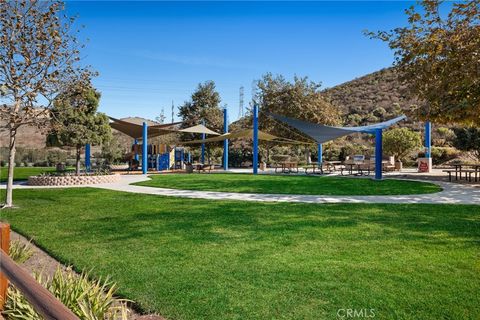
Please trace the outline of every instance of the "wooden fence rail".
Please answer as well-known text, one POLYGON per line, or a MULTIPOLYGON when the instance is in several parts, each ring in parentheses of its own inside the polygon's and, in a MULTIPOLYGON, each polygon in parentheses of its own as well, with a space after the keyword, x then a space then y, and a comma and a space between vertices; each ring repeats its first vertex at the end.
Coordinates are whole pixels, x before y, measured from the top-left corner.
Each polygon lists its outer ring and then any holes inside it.
MULTIPOLYGON (((7 278, 16 288, 20 290, 36 311, 47 320, 79 320, 79 318, 71 311, 67 308, 46 289, 41 285, 26 271, 18 265, 2 250, 0 250, 0 268, 1 274, 7 278)), ((1 243, 4 240, 3 233, 1 231, 2 236, 1 243)), ((1 229, 5 228, 4 223, 0 227, 1 229)))

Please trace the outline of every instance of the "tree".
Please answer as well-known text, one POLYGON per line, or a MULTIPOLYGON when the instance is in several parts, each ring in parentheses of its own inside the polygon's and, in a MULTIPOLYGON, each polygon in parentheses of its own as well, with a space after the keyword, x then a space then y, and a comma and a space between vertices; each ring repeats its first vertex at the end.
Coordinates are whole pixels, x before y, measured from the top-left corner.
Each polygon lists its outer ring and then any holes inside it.
POLYGON ((163 124, 164 124, 166 119, 165 112, 164 108, 163 108, 160 114, 161 115, 158 115, 155 119, 158 123, 163 124))
POLYGON ((102 146, 101 157, 104 158, 106 163, 109 164, 114 164, 118 161, 120 161, 124 160, 125 155, 126 151, 122 146, 122 145, 119 140, 118 135, 120 134, 113 134, 111 139, 108 141, 102 144, 102 146))
POLYGON ((440 14, 442 1, 428 0, 420 2, 421 10, 413 6, 406 10, 409 26, 386 32, 366 33, 372 37, 386 41, 395 52, 395 65, 399 68, 401 80, 406 84, 409 91, 424 102, 414 107, 411 113, 423 120, 431 120, 438 123, 449 124, 454 123, 480 126, 480 79, 479 75, 480 55, 480 0, 473 0, 451 4, 452 8, 445 18, 440 14))
POLYGON ((275 76, 269 73, 257 81, 257 87, 254 99, 259 105, 262 115, 262 120, 260 123, 260 129, 265 130, 273 134, 292 139, 299 140, 305 140, 305 137, 267 117, 265 113, 275 113, 290 117, 315 123, 330 125, 338 125, 340 122, 340 114, 339 110, 325 99, 320 91, 321 84, 309 81, 307 77, 303 78, 295 76, 293 82, 286 81, 284 77, 279 75, 275 76))
POLYGON ((12 194, 14 161, 16 150, 16 135, 19 128, 26 125, 34 125, 40 128, 46 128, 50 118, 49 109, 56 94, 61 91, 65 79, 81 73, 88 73, 88 69, 82 69, 77 66, 79 59, 79 50, 82 46, 78 45, 72 26, 74 19, 64 18, 61 14, 63 3, 59 1, 47 2, 41 1, 19 0, 17 1, 0 1, 0 119, 6 123, 5 128, 9 133, 8 175, 5 207, 11 207, 13 203, 12 194), (44 103, 43 107, 38 109, 38 101, 44 103))
MULTIPOLYGON (((221 100, 220 95, 216 90, 215 82, 211 81, 207 81, 199 84, 196 90, 192 95, 190 101, 186 101, 179 109, 179 115, 183 122, 182 127, 185 128, 199 124, 204 120, 205 125, 214 131, 219 132, 223 132, 223 115, 220 105, 221 100)), ((198 139, 202 137, 198 134, 190 134, 186 133, 181 135, 185 139, 198 139)), ((211 144, 207 144, 207 150, 208 162, 211 162, 211 152, 210 148, 211 144)))
MULTIPOLYGON (((283 76, 279 75, 275 76, 270 73, 266 73, 261 79, 256 82, 256 91, 254 95, 254 100, 259 106, 261 120, 259 126, 260 130, 282 137, 312 143, 311 139, 298 131, 269 117, 266 113, 275 113, 294 118, 311 122, 329 125, 338 125, 340 122, 340 111, 334 106, 324 97, 320 91, 321 84, 311 81, 306 77, 303 78, 295 76, 292 82, 288 82, 283 76)), ((265 159, 268 163, 270 159, 270 150, 274 145, 262 142, 261 149, 265 148, 265 159)), ((293 147, 290 149, 298 149, 298 147, 293 147)), ((309 149, 305 150, 308 154, 309 149)))
POLYGON ((65 92, 60 93, 55 100, 52 110, 52 125, 53 129, 47 138, 50 145, 56 145, 74 147, 76 150, 76 174, 80 175, 80 160, 82 149, 87 143, 94 145, 108 142, 111 138, 111 130, 108 117, 105 114, 97 112, 100 97, 100 93, 91 87, 80 82, 76 82, 68 86, 65 92))
POLYGON ((480 160, 480 128, 469 127, 471 128, 458 128, 454 129, 456 136, 454 139, 454 147, 460 150, 465 151, 472 151, 476 158, 480 160))
POLYGON ((400 160, 404 160, 406 156, 417 150, 421 149, 422 145, 422 141, 421 136, 418 132, 413 131, 407 128, 396 128, 386 131, 383 135, 383 153, 395 156, 395 158, 400 160))
POLYGON ((179 109, 179 115, 183 122, 183 127, 188 127, 196 125, 204 121, 206 126, 217 132, 222 132, 223 128, 223 122, 222 111, 220 108, 220 104, 221 100, 220 95, 216 90, 215 82, 211 81, 207 81, 204 83, 200 83, 195 91, 192 95, 190 101, 186 101, 179 109))

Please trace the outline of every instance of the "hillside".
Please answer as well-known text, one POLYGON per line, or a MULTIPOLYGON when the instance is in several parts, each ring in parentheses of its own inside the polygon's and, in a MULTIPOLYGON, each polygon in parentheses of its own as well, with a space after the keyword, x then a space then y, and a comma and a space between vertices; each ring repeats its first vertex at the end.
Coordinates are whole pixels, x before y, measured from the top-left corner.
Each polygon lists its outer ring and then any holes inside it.
MULTIPOLYGON (((369 124, 389 119, 402 114, 418 101, 406 92, 405 87, 398 79, 394 68, 387 68, 361 77, 339 85, 324 90, 323 92, 331 101, 335 105, 339 107, 344 115, 345 124, 350 126, 369 124)), ((420 127, 420 123, 412 123, 412 121, 407 121, 409 126, 420 127)))
MULTIPOLYGON (((369 124, 389 119, 404 113, 408 108, 417 101, 405 92, 405 87, 398 81, 394 68, 387 68, 361 77, 339 85, 324 90, 323 92, 331 101, 335 105, 339 107, 344 115, 345 125, 360 125, 369 124)), ((19 131, 17 138, 17 144, 20 147, 31 148, 45 148, 45 137, 35 127, 22 127, 19 131)), ((0 138, 1 146, 8 146, 8 132, 0 132, 0 138)), ((130 145, 132 140, 124 135, 119 135, 122 145, 130 145)), ((414 123, 411 121, 407 121, 408 126, 417 128, 421 128, 422 123, 414 123)))

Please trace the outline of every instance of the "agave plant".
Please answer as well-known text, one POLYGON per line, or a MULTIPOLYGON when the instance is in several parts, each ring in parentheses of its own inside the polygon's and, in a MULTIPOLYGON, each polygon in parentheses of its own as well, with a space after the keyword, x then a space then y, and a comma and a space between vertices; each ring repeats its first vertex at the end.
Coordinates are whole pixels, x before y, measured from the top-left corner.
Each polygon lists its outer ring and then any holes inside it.
MULTIPOLYGON (((45 277, 42 273, 35 275, 36 280, 47 289, 69 309, 82 320, 127 320, 129 312, 127 305, 128 300, 115 298, 115 293, 117 288, 116 284, 107 279, 89 280, 89 273, 83 272, 78 275, 70 268, 64 271, 58 268, 51 279, 49 277, 45 277)), ((43 320, 42 316, 38 315, 22 294, 14 286, 10 286, 7 299, 3 313, 7 319, 18 320, 43 320)))

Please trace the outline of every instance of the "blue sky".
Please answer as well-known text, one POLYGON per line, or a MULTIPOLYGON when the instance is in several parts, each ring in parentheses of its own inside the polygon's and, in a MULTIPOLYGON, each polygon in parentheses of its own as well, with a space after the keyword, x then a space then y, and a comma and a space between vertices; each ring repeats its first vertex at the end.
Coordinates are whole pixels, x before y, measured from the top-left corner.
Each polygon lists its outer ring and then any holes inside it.
POLYGON ((214 80, 222 98, 222 104, 227 105, 231 121, 238 117, 240 85, 245 87, 245 108, 250 100, 252 81, 269 72, 281 74, 290 79, 296 74, 322 83, 324 87, 330 87, 391 65, 393 61, 393 54, 386 44, 363 36, 362 30, 386 30, 406 24, 406 17, 403 10, 413 3, 404 1, 378 2, 205 2, 118 2, 68 1, 67 6, 68 15, 78 15, 77 25, 85 25, 81 32, 81 39, 89 38, 82 54, 85 63, 91 64, 101 75, 93 81, 95 85, 102 93, 101 110, 114 117, 139 116, 154 119, 164 107, 170 121, 172 99, 176 107, 188 99, 199 82, 214 80))

